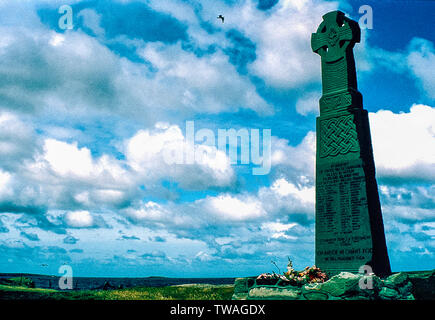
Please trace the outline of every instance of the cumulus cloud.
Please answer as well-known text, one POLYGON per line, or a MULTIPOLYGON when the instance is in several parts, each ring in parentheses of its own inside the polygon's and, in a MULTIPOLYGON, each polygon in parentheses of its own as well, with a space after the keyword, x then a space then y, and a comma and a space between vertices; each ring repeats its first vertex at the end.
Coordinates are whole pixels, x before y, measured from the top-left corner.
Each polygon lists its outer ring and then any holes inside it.
MULTIPOLYGON (((180 43, 173 45, 165 45, 161 43, 148 44, 140 51, 142 57, 153 64, 158 70, 153 80, 154 86, 158 83, 157 92, 172 92, 175 99, 171 104, 177 105, 181 104, 198 112, 218 113, 225 111, 236 111, 240 109, 251 109, 260 113, 270 113, 272 110, 265 100, 259 96, 254 87, 247 79, 237 73, 236 68, 228 62, 228 58, 220 51, 199 58, 194 54, 183 50, 180 43)), ((172 97, 164 93, 161 97, 167 100, 172 97)))
POLYGON ((387 110, 381 110, 375 113, 370 113, 369 117, 371 126, 373 147, 377 170, 379 177, 384 177, 433 181, 435 177, 435 108, 429 106, 416 104, 411 107, 409 112, 397 114, 387 110))
POLYGON ((172 232, 189 237, 203 236, 207 238, 209 234, 190 229, 194 226, 204 228, 217 226, 222 227, 221 232, 225 232, 225 228, 247 224, 263 222, 269 222, 281 219, 285 221, 292 221, 305 225, 313 222, 314 212, 314 187, 296 185, 282 178, 277 180, 269 187, 262 187, 255 193, 241 193, 237 194, 223 193, 213 196, 208 196, 190 203, 182 203, 178 204, 173 202, 162 204, 150 201, 146 202, 141 201, 134 206, 122 210, 123 214, 134 222, 146 225, 153 224, 166 228, 172 232))
POLYGON ((214 43, 218 43, 224 47, 230 46, 231 42, 221 33, 230 30, 237 30, 254 42, 256 47, 255 54, 257 58, 248 65, 248 69, 252 74, 261 78, 269 85, 279 88, 294 89, 306 84, 319 81, 319 57, 312 53, 308 39, 318 26, 320 17, 326 12, 337 9, 339 3, 324 1, 280 1, 267 11, 262 10, 258 7, 259 3, 252 0, 228 3, 207 0, 196 6, 190 6, 174 1, 150 1, 150 6, 157 10, 168 13, 181 20, 188 21, 189 25, 188 33, 200 47, 206 47, 214 43), (215 19, 210 23, 210 17, 215 17, 217 12, 225 12, 226 19, 224 25, 215 19), (207 21, 212 32, 206 33, 198 27, 203 21, 207 21))
POLYGON ((94 219, 91 214, 87 211, 70 211, 72 212, 68 212, 65 216, 65 220, 67 224, 69 227, 80 228, 92 227, 94 223, 94 219))
POLYGON ((337 3, 316 1, 292 1, 281 1, 272 9, 274 14, 262 13, 253 9, 254 2, 250 1, 243 10, 244 30, 247 35, 257 43, 257 58, 250 66, 250 70, 271 85, 282 88, 297 88, 308 83, 317 82, 319 78, 319 57, 312 53, 308 39, 317 28, 319 23, 319 19, 324 13, 337 9, 337 3))
POLYGON ((15 170, 26 160, 31 159, 34 153, 38 150, 40 141, 37 138, 33 131, 31 126, 23 121, 15 114, 8 112, 0 112, 0 156, 2 159, 0 166, 7 170, 15 170))
MULTIPOLYGON (((183 49, 180 42, 173 44, 138 42, 137 51, 148 64, 136 63, 118 56, 97 40, 80 31, 68 32, 61 34, 41 28, 23 29, 20 37, 11 29, 2 28, 2 33, 8 41, 4 41, 0 55, 0 74, 3 80, 0 84, 1 107, 9 110, 16 109, 32 113, 37 110, 56 111, 78 115, 89 115, 107 112, 139 118, 149 124, 158 120, 174 118, 175 109, 181 116, 196 113, 234 112, 242 109, 250 109, 262 114, 272 112, 272 108, 257 92, 255 87, 248 78, 238 74, 235 67, 228 61, 228 57, 220 51, 200 57, 183 49)), ((86 11, 88 17, 91 11, 86 11)))
POLYGON ((291 181, 295 181, 305 185, 309 184, 314 185, 314 179, 315 158, 316 138, 316 133, 311 131, 310 130, 298 145, 292 146, 288 140, 276 137, 272 137, 272 159, 273 173, 278 176, 284 176, 291 181))
POLYGON ((35 170, 45 167, 48 172, 52 172, 58 177, 63 178, 93 180, 99 179, 103 184, 106 180, 106 184, 115 182, 122 185, 128 182, 127 172, 111 157, 104 155, 96 161, 92 158, 90 150, 87 147, 79 148, 75 142, 71 144, 53 139, 46 139, 44 145, 44 153, 41 158, 37 160, 35 164, 30 167, 35 170))
POLYGON ((276 238, 293 239, 297 239, 297 237, 292 236, 285 233, 297 225, 296 223, 286 224, 281 223, 277 222, 268 222, 263 224, 262 224, 261 228, 265 230, 267 232, 271 234, 271 238, 276 238))
POLYGON ((207 208, 209 213, 213 214, 217 218, 227 222, 244 221, 248 221, 252 219, 257 219, 261 217, 266 215, 266 213, 261 202, 259 200, 252 197, 241 197, 237 198, 230 195, 219 195, 221 196, 207 198, 204 202, 203 205, 207 208))
POLYGON ((212 186, 221 187, 227 187, 234 183, 235 175, 234 171, 226 154, 215 147, 201 144, 197 144, 193 141, 188 141, 182 132, 180 127, 173 125, 157 123, 154 130, 141 130, 125 142, 125 153, 127 162, 133 170, 147 181, 154 181, 165 177, 170 178, 175 182, 179 183, 182 188, 193 189, 205 189, 212 186), (191 162, 187 157, 192 157, 191 162), (201 155, 201 159, 197 156, 201 155))
MULTIPOLYGON (((34 151, 20 166, 20 170, 12 172, 0 169, 0 209, 5 212, 36 212, 42 216, 47 212, 47 208, 54 210, 101 210, 105 208, 111 209, 128 206, 139 197, 147 193, 162 197, 165 192, 161 184, 164 180, 171 180, 183 188, 195 190, 203 190, 216 187, 231 187, 235 180, 235 173, 226 154, 210 146, 188 142, 178 126, 173 125, 157 124, 153 130, 141 130, 125 141, 124 147, 121 151, 125 153, 125 159, 117 159, 107 154, 93 156, 88 146, 80 146, 75 142, 67 142, 50 138, 44 139, 41 148, 34 151), (167 161, 166 152, 180 152, 183 158, 185 149, 191 147, 194 152, 201 154, 201 160, 188 164, 174 164, 167 161), (147 189, 141 190, 140 185, 145 185, 147 189)), ((81 224, 70 219, 74 215, 68 214, 66 220, 68 226, 81 227, 81 224)), ((22 142, 18 140, 15 148, 25 149, 27 141, 22 142)), ((82 226, 90 226, 92 223, 86 223, 82 226)))

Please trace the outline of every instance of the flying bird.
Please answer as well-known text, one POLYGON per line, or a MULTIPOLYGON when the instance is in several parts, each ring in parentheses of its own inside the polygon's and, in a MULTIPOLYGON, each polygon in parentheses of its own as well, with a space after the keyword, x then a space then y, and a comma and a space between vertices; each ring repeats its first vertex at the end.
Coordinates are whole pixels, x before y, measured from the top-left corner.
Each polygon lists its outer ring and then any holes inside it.
POLYGON ((219 19, 221 19, 223 24, 224 22, 224 16, 220 15, 216 18, 219 19))

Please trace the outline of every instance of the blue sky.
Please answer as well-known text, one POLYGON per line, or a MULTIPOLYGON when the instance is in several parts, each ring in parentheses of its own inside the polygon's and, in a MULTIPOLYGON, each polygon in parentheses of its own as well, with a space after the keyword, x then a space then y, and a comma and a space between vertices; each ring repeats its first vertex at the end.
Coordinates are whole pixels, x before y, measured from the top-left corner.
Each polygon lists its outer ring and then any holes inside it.
POLYGON ((393 270, 422 270, 435 268, 435 108, 435 34, 432 25, 435 3, 431 1, 375 1, 253 0, 216 1, 149 0, 145 1, 114 0, 110 1, 0 1, 0 272, 22 272, 56 274, 61 264, 70 264, 77 276, 168 276, 175 277, 246 276, 274 270, 271 259, 284 269, 289 256, 297 269, 314 264, 314 190, 315 124, 321 92, 320 59, 310 48, 310 37, 320 23, 322 15, 338 8, 357 21, 361 18, 359 7, 369 4, 373 10, 373 29, 363 29, 361 41, 355 48, 359 88, 364 98, 364 107, 369 111, 374 153, 389 254, 393 270), (252 175, 253 165, 231 164, 226 154, 202 163, 170 165, 164 161, 165 149, 186 142, 186 121, 194 121, 196 132, 205 128, 217 134, 219 129, 271 129, 271 169, 268 175, 252 175), (59 6, 71 5, 74 29, 64 30, 59 27, 59 6), (225 15, 225 24, 215 17, 225 15))

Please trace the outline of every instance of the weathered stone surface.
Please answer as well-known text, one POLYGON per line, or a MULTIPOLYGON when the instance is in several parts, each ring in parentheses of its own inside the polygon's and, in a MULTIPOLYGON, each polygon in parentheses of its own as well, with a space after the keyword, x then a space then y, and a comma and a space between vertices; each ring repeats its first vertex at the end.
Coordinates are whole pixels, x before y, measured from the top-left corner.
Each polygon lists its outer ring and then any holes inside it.
POLYGON ((248 296, 248 293, 234 293, 232 296, 232 300, 247 300, 248 296))
POLYGON ((359 292, 359 281, 361 277, 360 275, 354 274, 347 272, 343 272, 331 278, 331 279, 322 284, 318 286, 319 290, 327 292, 331 295, 337 297, 354 292, 359 292))
POLYGON ((400 273, 396 273, 388 277, 384 282, 385 286, 392 288, 402 286, 408 283, 409 282, 409 278, 407 274, 403 272, 398 272, 400 273))
POLYGON ((373 275, 371 276, 365 276, 361 274, 354 274, 346 272, 342 272, 324 283, 317 285, 316 289, 328 293, 330 296, 347 300, 361 299, 365 300, 376 299, 377 294, 382 286, 381 280, 377 277, 373 275))
POLYGON ((380 295, 381 298, 384 299, 405 300, 414 299, 413 293, 413 285, 407 273, 403 272, 399 272, 392 275, 383 281, 384 288, 381 290, 380 295), (397 295, 391 298, 390 295, 393 294, 391 290, 396 291, 397 295))
POLYGON ((383 287, 380 292, 379 295, 380 299, 389 300, 398 300, 400 296, 399 292, 397 290, 387 287, 383 287))
POLYGON ((312 290, 313 291, 307 290, 304 292, 302 292, 303 301, 304 300, 331 300, 331 298, 329 294, 325 292, 318 291, 312 290))
POLYGON ((289 286, 284 288, 276 287, 255 287, 249 290, 249 294, 247 298, 249 300, 300 300, 301 290, 299 287, 289 286))
POLYGON ((234 289, 234 293, 232 299, 235 300, 246 300, 248 296, 249 289, 255 282, 255 277, 251 277, 253 278, 236 278, 235 280, 234 289))
POLYGON ((324 290, 321 289, 322 285, 321 283, 318 283, 314 284, 308 284, 303 286, 301 290, 301 299, 304 300, 341 300, 341 298, 333 296, 328 292, 324 290))

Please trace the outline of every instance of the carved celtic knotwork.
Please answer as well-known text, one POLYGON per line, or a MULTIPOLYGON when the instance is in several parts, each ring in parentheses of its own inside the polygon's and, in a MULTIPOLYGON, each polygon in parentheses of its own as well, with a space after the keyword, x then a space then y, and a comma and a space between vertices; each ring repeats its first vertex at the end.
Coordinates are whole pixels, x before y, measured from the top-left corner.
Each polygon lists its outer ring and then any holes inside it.
POLYGON ((347 115, 339 117, 327 119, 321 121, 320 132, 321 143, 320 144, 320 157, 324 158, 329 156, 333 157, 342 154, 346 154, 350 152, 358 152, 359 148, 356 128, 353 122, 353 115, 347 115))

